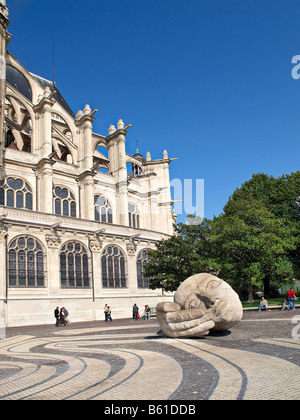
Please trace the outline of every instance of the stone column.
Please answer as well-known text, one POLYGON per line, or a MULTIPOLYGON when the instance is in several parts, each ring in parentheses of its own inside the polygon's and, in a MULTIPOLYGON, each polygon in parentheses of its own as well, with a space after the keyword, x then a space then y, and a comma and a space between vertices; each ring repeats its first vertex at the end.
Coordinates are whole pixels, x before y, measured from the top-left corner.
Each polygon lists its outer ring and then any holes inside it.
POLYGON ((6 265, 7 257, 7 251, 6 247, 7 239, 7 231, 4 227, 0 229, 0 262, 1 260, 0 269, 0 339, 5 338, 5 327, 7 324, 7 286, 8 288, 7 279, 7 263, 6 265))
POLYGON ((118 205, 117 218, 116 222, 122 225, 128 226, 129 223, 128 218, 128 187, 127 178, 126 155, 125 143, 126 143, 125 137, 127 134, 127 130, 131 125, 124 126, 123 120, 119 120, 118 125, 117 123, 118 130, 116 130, 115 126, 111 125, 109 129, 109 136, 106 138, 108 146, 109 152, 109 156, 111 164, 111 171, 115 177, 118 191, 118 205))
POLYGON ((128 259, 128 285, 129 293, 132 295, 136 295, 138 291, 137 282, 137 269, 136 265, 137 247, 137 242, 136 237, 130 238, 130 241, 126 244, 128 259))
POLYGON ((40 161, 37 166, 37 173, 36 171, 37 179, 37 187, 38 191, 37 198, 37 210, 47 213, 53 213, 53 171, 52 167, 55 162, 53 159, 45 158, 40 161))
POLYGON ((49 157, 52 153, 52 118, 51 114, 53 105, 55 104, 55 100, 52 99, 53 94, 51 92, 49 88, 46 88, 44 92, 44 96, 41 96, 38 104, 33 108, 36 114, 36 119, 38 120, 39 132, 40 133, 36 147, 39 151, 39 155, 40 159, 49 157))
POLYGON ((6 0, 1 0, 0 3, 0 106, 1 104, 0 113, 0 167, 3 163, 3 153, 5 145, 5 132, 4 125, 5 119, 4 115, 5 111, 6 84, 6 46, 10 38, 9 34, 6 32, 10 22, 8 18, 8 9, 6 6, 6 0))
POLYGON ((92 220, 95 220, 94 215, 94 195, 95 191, 94 186, 94 181, 93 179, 96 173, 92 171, 85 171, 78 177, 79 181, 80 193, 80 206, 81 204, 80 212, 81 218, 92 220))
POLYGON ((94 296, 95 298, 101 296, 102 287, 101 278, 101 265, 100 256, 103 245, 103 244, 102 240, 97 236, 99 235, 94 235, 89 237, 89 247, 92 254, 92 268, 93 280, 92 278, 94 292, 94 296))
POLYGON ((59 250, 61 243, 61 238, 58 234, 56 229, 52 229, 51 234, 46 234, 47 250, 47 262, 48 282, 48 286, 49 292, 51 297, 55 297, 59 296, 61 287, 59 274, 60 270, 60 265, 59 250))
POLYGON ((79 150, 83 151, 79 157, 79 161, 81 162, 81 168, 82 172, 86 171, 90 171, 93 166, 93 156, 94 150, 93 152, 92 131, 93 133, 92 123, 96 120, 93 116, 98 110, 91 111, 90 105, 85 105, 84 112, 78 111, 76 118, 76 124, 79 129, 81 142, 84 146, 79 150))

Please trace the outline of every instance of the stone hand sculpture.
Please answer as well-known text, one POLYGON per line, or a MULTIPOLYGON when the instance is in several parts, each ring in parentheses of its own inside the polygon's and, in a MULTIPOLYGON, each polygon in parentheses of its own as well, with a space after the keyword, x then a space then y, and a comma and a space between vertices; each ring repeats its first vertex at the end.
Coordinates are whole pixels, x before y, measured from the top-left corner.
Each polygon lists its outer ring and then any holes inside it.
POLYGON ((202 273, 190 277, 181 284, 175 294, 174 298, 174 302, 162 302, 157 305, 157 318, 163 332, 169 337, 200 337, 208 334, 210 330, 219 331, 227 330, 235 325, 242 319, 243 311, 239 297, 229 284, 215 276, 210 274, 202 273))

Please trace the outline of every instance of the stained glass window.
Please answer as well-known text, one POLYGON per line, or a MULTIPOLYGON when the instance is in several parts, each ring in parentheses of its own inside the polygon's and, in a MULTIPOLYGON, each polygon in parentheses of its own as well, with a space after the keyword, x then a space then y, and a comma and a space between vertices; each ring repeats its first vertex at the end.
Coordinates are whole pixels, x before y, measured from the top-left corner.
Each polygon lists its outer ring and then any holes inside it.
POLYGON ((140 218, 136 205, 134 204, 129 203, 128 208, 129 225, 130 227, 139 228, 140 226, 140 218))
POLYGON ((74 194, 67 188, 63 187, 55 187, 53 191, 54 209, 55 214, 60 215, 77 218, 76 217, 76 203, 74 194))
POLYGON ((148 288, 149 286, 149 278, 144 276, 144 271, 148 261, 148 255, 147 250, 143 250, 138 254, 137 261, 137 278, 138 288, 148 288))
POLYGON ((94 209, 95 219, 96 221, 100 221, 104 223, 113 223, 112 216, 112 208, 110 203, 107 198, 102 195, 95 195, 94 198, 94 209))
POLYGON ((10 177, 1 180, 0 187, 0 205, 22 209, 24 208, 29 210, 33 210, 33 201, 32 190, 30 186, 24 180, 16 178, 10 177))
POLYGON ((44 263, 45 259, 45 255, 42 251, 42 247, 38 240, 32 237, 24 236, 17 239, 13 240, 9 246, 8 255, 8 269, 9 287, 27 287, 29 288, 40 287, 45 287, 45 267, 44 263))
POLYGON ((82 243, 70 241, 63 246, 60 253, 60 268, 61 288, 89 288, 90 286, 89 263, 88 252, 82 243))
POLYGON ((125 256, 123 251, 119 247, 111 245, 105 248, 102 255, 101 259, 102 277, 102 284, 104 288, 127 288, 127 284, 125 264, 125 256))

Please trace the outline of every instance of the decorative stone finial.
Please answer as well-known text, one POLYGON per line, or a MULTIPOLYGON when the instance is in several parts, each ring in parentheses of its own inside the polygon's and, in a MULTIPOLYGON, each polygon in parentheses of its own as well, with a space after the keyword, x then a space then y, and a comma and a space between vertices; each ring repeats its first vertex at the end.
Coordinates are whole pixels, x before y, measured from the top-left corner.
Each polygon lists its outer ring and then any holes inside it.
POLYGON ((76 120, 78 120, 84 116, 82 115, 84 115, 82 110, 78 110, 78 111, 76 115, 76 120))
POLYGON ((47 98, 51 95, 51 91, 49 87, 47 86, 44 91, 44 97, 47 98))
POLYGON ((122 119, 119 119, 117 126, 119 130, 124 128, 124 123, 122 119))
POLYGON ((152 157, 151 159, 151 155, 150 152, 147 152, 146 155, 146 161, 151 161, 152 157))
POLYGON ((115 126, 111 124, 108 131, 109 132, 109 136, 110 135, 116 132, 117 131, 115 126))
POLYGON ((167 150, 164 150, 163 155, 163 159, 168 159, 168 154, 167 150))
POLYGON ((87 104, 84 109, 84 115, 90 115, 90 114, 92 111, 89 105, 87 104))

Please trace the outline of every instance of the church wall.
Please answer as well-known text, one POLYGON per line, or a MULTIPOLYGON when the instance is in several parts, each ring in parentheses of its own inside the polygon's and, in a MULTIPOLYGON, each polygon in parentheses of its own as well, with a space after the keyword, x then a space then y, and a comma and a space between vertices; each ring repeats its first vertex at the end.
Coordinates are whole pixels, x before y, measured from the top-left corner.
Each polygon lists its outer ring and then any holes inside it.
MULTIPOLYGON (((173 231, 169 176, 169 160, 165 151, 161 160, 152 162, 147 153, 147 161, 139 154, 132 156, 126 153, 126 138, 130 124, 126 126, 121 119, 109 128, 107 137, 93 133, 94 111, 87 105, 75 115, 57 93, 57 86, 50 81, 30 73, 7 51, 7 64, 13 67, 13 87, 7 81, 5 89, 1 84, 0 100, 5 104, 4 115, 0 114, 0 179, 1 183, 0 224, 0 317, 5 317, 7 326, 32 325, 54 323, 53 313, 56 306, 68 308, 72 322, 103 320, 103 307, 105 303, 111 306, 113 318, 131 317, 132 306, 136 302, 141 310, 147 304, 153 307, 163 299, 172 299, 171 295, 164 297, 161 290, 149 291, 141 281, 141 269, 139 273, 140 287, 138 283, 137 258, 141 250, 154 248, 158 240, 169 238, 173 231), (103 195, 109 201, 113 215, 112 223, 107 218, 106 223, 95 221, 94 195, 103 195), (67 188, 70 192, 68 197, 69 215, 58 215, 59 199, 55 202, 54 187, 67 188), (129 203, 136 206, 139 217, 139 227, 129 227, 129 203), (17 187, 15 180, 13 187, 8 186, 8 177, 25 181, 22 187, 17 187), (95 151, 98 144, 107 149, 108 160, 95 151), (133 164, 136 169, 133 175, 127 172, 127 163, 133 164), (82 279, 76 275, 76 289, 71 270, 81 272, 82 279), (106 167, 107 174, 97 170, 106 167), (32 198, 32 205, 25 200, 32 198), (114 259, 109 256, 113 249, 114 259), (73 212, 76 204, 76 218, 73 212), (14 81, 16 76, 20 86, 14 81)), ((7 34, 7 26, 0 30, 1 46, 7 34)), ((0 25, 9 25, 7 17, 1 16, 0 25)), ((61 211, 66 204, 61 197, 61 211)))

